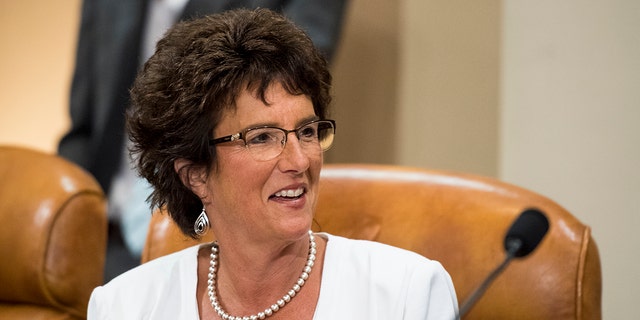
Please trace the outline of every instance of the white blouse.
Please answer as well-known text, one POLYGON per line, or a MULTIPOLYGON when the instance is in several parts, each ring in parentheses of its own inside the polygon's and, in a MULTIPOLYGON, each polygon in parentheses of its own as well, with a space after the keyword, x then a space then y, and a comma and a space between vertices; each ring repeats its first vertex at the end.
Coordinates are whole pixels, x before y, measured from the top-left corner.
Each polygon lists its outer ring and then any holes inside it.
MULTIPOLYGON (((314 315, 315 320, 365 319, 370 320, 400 320, 453 319, 459 307, 450 276, 439 263, 409 251, 370 241, 348 239, 324 233, 318 233, 327 240, 319 300, 314 315)), ((105 285, 94 289, 88 307, 88 320, 101 319, 199 319, 196 296, 197 276, 197 258, 199 246, 194 246, 148 262, 121 275, 105 285)))

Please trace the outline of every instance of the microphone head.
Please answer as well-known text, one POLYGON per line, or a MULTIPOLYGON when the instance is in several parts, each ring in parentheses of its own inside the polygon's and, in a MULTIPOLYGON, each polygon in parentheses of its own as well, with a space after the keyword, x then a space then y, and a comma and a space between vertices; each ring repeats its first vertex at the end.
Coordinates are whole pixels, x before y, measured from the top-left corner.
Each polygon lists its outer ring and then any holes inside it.
POLYGON ((535 249, 546 234, 549 228, 549 223, 547 218, 540 210, 533 208, 529 208, 522 212, 518 218, 513 223, 507 233, 504 240, 504 246, 506 251, 516 257, 523 257, 529 254, 535 249))

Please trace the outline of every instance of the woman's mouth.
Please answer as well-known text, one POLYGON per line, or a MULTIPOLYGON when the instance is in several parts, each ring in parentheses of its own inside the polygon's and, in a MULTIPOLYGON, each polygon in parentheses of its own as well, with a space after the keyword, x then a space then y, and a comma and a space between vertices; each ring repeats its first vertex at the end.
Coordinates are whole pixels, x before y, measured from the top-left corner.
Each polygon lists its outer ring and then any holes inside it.
POLYGON ((300 197, 300 196, 304 194, 305 190, 303 187, 300 187, 296 189, 291 189, 281 190, 272 195, 271 198, 292 199, 296 199, 300 197))

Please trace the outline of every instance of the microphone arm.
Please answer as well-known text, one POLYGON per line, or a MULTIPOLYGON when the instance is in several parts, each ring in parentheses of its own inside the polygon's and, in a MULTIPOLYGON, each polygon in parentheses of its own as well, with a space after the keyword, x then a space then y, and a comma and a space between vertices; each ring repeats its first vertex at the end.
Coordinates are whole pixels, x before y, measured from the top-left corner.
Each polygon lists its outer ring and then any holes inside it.
POLYGON ((495 268, 481 284, 469 297, 462 305, 459 311, 455 316, 454 320, 458 320, 468 312, 471 308, 484 293, 495 279, 508 265, 512 259, 526 256, 532 252, 538 245, 549 229, 549 223, 547 218, 540 210, 533 208, 529 208, 522 212, 510 227, 504 239, 504 247, 506 256, 503 262, 495 268))
POLYGON ((514 239, 511 250, 507 250, 505 258, 502 263, 495 268, 487 277, 481 284, 480 286, 476 288, 462 305, 459 311, 458 315, 456 315, 455 319, 458 320, 467 313, 474 306, 477 301, 484 293, 493 282, 503 271, 505 269, 515 256, 515 252, 519 250, 523 243, 518 239, 514 239))

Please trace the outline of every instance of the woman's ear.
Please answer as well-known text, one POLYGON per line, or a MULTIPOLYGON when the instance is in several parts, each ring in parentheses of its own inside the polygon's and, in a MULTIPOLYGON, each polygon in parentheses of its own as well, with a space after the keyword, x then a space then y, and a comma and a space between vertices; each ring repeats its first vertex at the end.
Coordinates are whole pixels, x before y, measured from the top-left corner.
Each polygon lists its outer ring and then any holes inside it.
POLYGON ((198 166, 194 166, 192 161, 183 158, 179 158, 174 161, 174 169, 180 178, 183 184, 195 194, 202 199, 206 194, 205 185, 206 187, 206 174, 203 169, 198 166))

